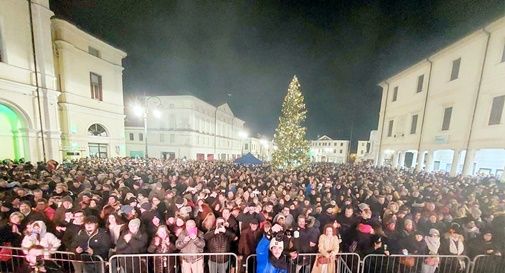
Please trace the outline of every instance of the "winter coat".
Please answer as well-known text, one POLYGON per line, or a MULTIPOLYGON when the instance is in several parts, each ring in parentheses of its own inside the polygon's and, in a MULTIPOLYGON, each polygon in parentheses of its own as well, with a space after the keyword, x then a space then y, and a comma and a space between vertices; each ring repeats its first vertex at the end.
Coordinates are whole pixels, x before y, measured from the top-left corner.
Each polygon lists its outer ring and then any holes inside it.
MULTIPOLYGON (((202 253, 204 249, 205 245, 204 234, 200 231, 198 231, 198 235, 195 239, 191 239, 187 242, 184 241, 185 238, 189 236, 186 230, 183 230, 179 236, 176 242, 176 248, 179 249, 181 253, 202 253)), ((182 256, 182 260, 189 263, 193 263, 203 258, 203 256, 182 256)))
POLYGON ((87 233, 86 230, 82 229, 78 232, 76 236, 72 242, 72 249, 74 252, 77 247, 81 247, 85 253, 90 247, 93 251, 93 255, 97 255, 107 261, 108 256, 108 252, 112 245, 110 236, 104 229, 98 228, 94 233, 90 234, 87 233))
POLYGON ((146 233, 140 230, 136 234, 132 235, 132 237, 129 242, 125 242, 124 236, 130 232, 127 229, 119 238, 116 245, 116 254, 141 254, 146 252, 148 241, 148 237, 146 233))
MULTIPOLYGON (((14 232, 12 232, 13 226, 15 224, 9 223, 6 224, 0 228, 0 245, 5 245, 6 243, 10 243, 10 245, 14 247, 18 247, 22 245, 21 244, 23 237, 22 235, 14 232)), ((20 233, 22 232, 21 227, 20 225, 16 225, 20 233)))
MULTIPOLYGON (((322 234, 319 238, 318 246, 320 255, 327 258, 330 258, 330 265, 333 265, 335 262, 335 256, 331 256, 330 253, 333 252, 339 253, 339 249, 340 239, 336 236, 332 236, 330 237, 324 234, 322 234)), ((311 273, 318 273, 322 272, 322 265, 318 264, 317 259, 311 273)), ((335 266, 328 266, 326 273, 335 273, 335 266)))
POLYGON ((245 257, 255 253, 256 247, 261 238, 262 232, 260 229, 255 230, 257 231, 252 231, 250 228, 243 230, 240 236, 239 242, 238 245, 238 254, 245 257))
MULTIPOLYGON (((154 272, 157 273, 174 272, 175 270, 174 266, 176 265, 176 256, 157 256, 153 258, 154 262, 153 266, 154 268, 154 272)), ((175 245, 171 239, 167 237, 168 241, 162 242, 156 247, 155 243, 157 236, 152 239, 147 251, 150 253, 160 254, 175 253, 176 249, 175 245)))
POLYGON ((266 236, 263 236, 256 248, 257 258, 257 262, 256 273, 287 273, 288 271, 287 269, 277 268, 270 262, 270 252, 269 248, 270 240, 267 239, 266 236))
MULTIPOLYGON (((225 253, 230 252, 231 243, 236 237, 232 232, 227 230, 225 233, 221 233, 215 234, 215 227, 207 232, 204 236, 206 243, 207 248, 209 253, 225 253)), ((218 255, 220 256, 211 255, 209 259, 214 262, 222 263, 226 262, 230 258, 225 255, 218 255)))
POLYGON ((37 224, 40 228, 40 234, 33 233, 25 236, 22 241, 21 246, 26 252, 31 246, 36 245, 40 245, 44 247, 48 252, 53 253, 57 251, 61 244, 61 241, 53 234, 47 231, 46 224, 42 221, 34 221, 33 225, 37 224))

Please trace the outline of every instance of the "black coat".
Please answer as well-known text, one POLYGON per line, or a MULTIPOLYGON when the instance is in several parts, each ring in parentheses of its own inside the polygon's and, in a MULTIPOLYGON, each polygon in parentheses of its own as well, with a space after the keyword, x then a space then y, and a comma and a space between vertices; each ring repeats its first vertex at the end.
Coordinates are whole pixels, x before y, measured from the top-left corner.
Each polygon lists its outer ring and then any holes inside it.
POLYGON ((109 259, 108 258, 108 252, 112 245, 112 242, 109 233, 103 229, 99 228, 94 233, 90 235, 83 229, 80 230, 72 242, 72 249, 74 252, 76 248, 79 247, 83 248, 84 252, 90 248, 93 250, 93 255, 97 255, 101 257, 105 260, 109 259))
POLYGON ((130 241, 128 242, 125 241, 124 236, 130 232, 127 229, 126 232, 120 236, 117 242, 116 246, 116 250, 117 254, 139 254, 146 253, 147 246, 148 242, 148 237, 146 233, 140 230, 134 235, 132 237, 130 241))

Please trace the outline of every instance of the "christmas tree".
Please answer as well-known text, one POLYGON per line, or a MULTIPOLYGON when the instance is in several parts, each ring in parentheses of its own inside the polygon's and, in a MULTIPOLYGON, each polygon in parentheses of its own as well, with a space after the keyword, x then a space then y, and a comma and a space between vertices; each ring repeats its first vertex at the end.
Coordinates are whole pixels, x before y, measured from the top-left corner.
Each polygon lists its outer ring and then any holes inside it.
POLYGON ((274 144, 276 148, 273 153, 272 158, 272 164, 274 168, 279 168, 289 170, 305 166, 309 161, 309 146, 306 137, 306 129, 303 125, 307 111, 304 102, 304 98, 301 91, 301 87, 296 76, 294 76, 289 86, 287 94, 283 101, 281 115, 279 119, 279 123, 274 136, 274 144))

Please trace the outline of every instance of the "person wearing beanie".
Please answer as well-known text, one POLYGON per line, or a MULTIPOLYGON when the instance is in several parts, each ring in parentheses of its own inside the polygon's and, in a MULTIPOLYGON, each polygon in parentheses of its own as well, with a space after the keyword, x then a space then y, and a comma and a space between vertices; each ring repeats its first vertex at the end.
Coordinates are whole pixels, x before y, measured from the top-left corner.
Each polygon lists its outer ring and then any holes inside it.
MULTIPOLYGON (((288 273, 288 266, 287 257, 283 254, 284 246, 284 242, 279 238, 273 238, 269 239, 265 234, 262 238, 256 247, 257 261, 257 265, 256 272, 259 273, 269 272, 270 273, 288 273)), ((281 231, 282 231, 282 227, 277 224, 271 228, 272 234, 276 234, 281 231)))
MULTIPOLYGON (((117 242, 116 247, 116 254, 139 254, 146 253, 148 241, 148 237, 146 233, 141 229, 141 219, 135 218, 129 221, 128 225, 128 229, 123 232, 120 236, 117 242)), ((140 262, 138 258, 126 258, 120 260, 121 264, 120 266, 128 273, 133 272, 140 267, 140 262)))
MULTIPOLYGON (((424 238, 427 248, 427 255, 438 255, 440 246, 440 232, 436 229, 433 228, 429 230, 429 234, 424 238)), ((440 258, 436 257, 428 257, 424 259, 422 266, 422 273, 434 273, 436 270, 440 262, 440 258)))

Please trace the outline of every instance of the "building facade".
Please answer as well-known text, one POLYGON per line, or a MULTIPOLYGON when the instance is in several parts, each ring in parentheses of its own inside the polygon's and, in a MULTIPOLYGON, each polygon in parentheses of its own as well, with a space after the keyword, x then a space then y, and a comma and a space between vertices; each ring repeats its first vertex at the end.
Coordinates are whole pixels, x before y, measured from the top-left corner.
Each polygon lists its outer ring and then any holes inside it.
POLYGON ((343 163, 347 163, 349 155, 349 145, 351 143, 347 140, 334 140, 327 136, 323 136, 318 139, 310 141, 310 156, 312 162, 322 162, 343 163))
POLYGON ((273 143, 264 138, 250 137, 249 137, 243 140, 243 154, 251 153, 252 154, 257 158, 263 161, 270 161, 273 150, 273 143))
POLYGON ((136 121, 138 125, 142 117, 135 117, 134 113, 127 112, 128 125, 125 129, 127 156, 138 157, 144 157, 146 144, 148 149, 148 156, 157 158, 172 159, 212 160, 216 159, 223 160, 232 160, 240 156, 243 151, 243 139, 239 138, 239 133, 244 131, 244 122, 235 116, 226 103, 216 107, 193 96, 185 95, 181 96, 156 96, 155 105, 146 105, 150 108, 157 107, 162 116, 158 118, 151 115, 147 116, 147 139, 145 135, 144 127, 130 124, 136 121))
POLYGON ((59 80, 59 107, 61 134, 61 150, 65 157, 80 157, 85 156, 98 157, 125 156, 123 88, 122 83, 122 59, 126 57, 126 53, 109 45, 66 21, 54 18, 52 23, 56 69, 59 80))
POLYGON ((466 175, 481 174, 501 176, 505 165, 505 118, 503 112, 505 96, 505 17, 496 21, 448 46, 416 64, 381 82, 382 96, 378 127, 379 135, 378 156, 377 164, 431 171, 445 171, 453 175, 462 173, 466 175))
POLYGON ((122 91, 121 59, 127 55, 123 52, 115 49, 63 20, 53 18, 54 14, 50 9, 48 0, 19 1, 15 0, 2 0, 0 4, 0 143, 0 158, 19 159, 34 161, 53 159, 60 160, 65 157, 96 155, 90 144, 99 143, 110 145, 101 156, 120 155, 125 153, 111 147, 124 146, 123 133, 114 135, 113 130, 121 130, 122 126, 110 126, 116 123, 123 124, 122 108, 122 91), (101 73, 100 90, 103 99, 99 102, 90 95, 94 89, 93 81, 90 77, 91 72, 101 73), (88 133, 93 124, 100 124, 113 138, 103 137, 99 140, 88 133), (101 57, 92 56, 88 49, 92 47, 100 50, 101 57), (98 109, 114 108, 113 111, 101 111, 98 109))

